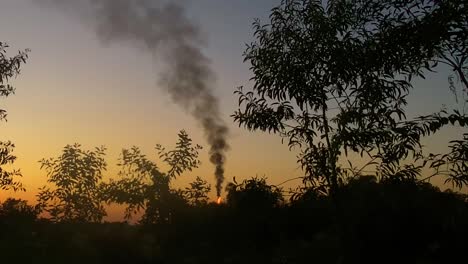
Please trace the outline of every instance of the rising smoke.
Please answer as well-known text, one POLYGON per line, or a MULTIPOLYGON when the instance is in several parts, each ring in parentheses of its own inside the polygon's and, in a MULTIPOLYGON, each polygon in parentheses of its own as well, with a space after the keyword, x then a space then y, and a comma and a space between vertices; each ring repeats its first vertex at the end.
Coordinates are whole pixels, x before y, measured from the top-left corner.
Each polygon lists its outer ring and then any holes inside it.
POLYGON ((46 6, 55 7, 65 11, 71 15, 78 16, 84 24, 92 26, 101 40, 107 43, 125 42, 139 48, 144 48, 163 68, 162 72, 158 73, 160 86, 167 90, 173 101, 190 113, 199 123, 202 127, 210 147, 210 160, 216 167, 215 171, 217 195, 220 196, 224 175, 225 153, 228 149, 227 139, 228 129, 220 116, 219 103, 212 91, 212 84, 214 80, 214 73, 210 66, 210 61, 202 52, 203 38, 198 27, 187 17, 183 1, 141 0, 33 0, 46 6))

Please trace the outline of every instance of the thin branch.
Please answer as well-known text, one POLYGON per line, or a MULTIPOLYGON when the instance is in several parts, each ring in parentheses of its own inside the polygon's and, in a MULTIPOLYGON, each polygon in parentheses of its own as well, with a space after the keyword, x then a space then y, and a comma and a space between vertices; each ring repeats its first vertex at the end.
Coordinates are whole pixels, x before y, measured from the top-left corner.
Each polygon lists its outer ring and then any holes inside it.
POLYGON ((274 185, 278 187, 283 185, 289 182, 300 179, 304 179, 304 177, 300 176, 302 177, 298 177, 292 178, 280 183, 281 184, 274 185))

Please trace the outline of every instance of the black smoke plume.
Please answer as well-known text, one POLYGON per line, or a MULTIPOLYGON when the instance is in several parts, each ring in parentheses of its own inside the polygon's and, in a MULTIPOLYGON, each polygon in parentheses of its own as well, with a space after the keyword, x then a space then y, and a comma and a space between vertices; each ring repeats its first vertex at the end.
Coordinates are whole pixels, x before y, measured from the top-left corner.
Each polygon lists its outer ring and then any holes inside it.
POLYGON ((217 195, 220 196, 224 175, 225 153, 228 149, 227 139, 228 129, 220 116, 219 102, 213 93, 214 73, 210 66, 210 60, 202 53, 203 38, 198 27, 187 16, 183 1, 141 0, 33 0, 44 5, 61 9, 72 15, 78 16, 84 24, 92 26, 101 40, 107 43, 124 42, 128 43, 139 48, 144 48, 154 59, 155 63, 160 63, 163 68, 162 72, 158 73, 160 86, 167 90, 174 102, 193 115, 202 127, 207 140, 210 146, 210 160, 216 167, 215 171, 217 195))

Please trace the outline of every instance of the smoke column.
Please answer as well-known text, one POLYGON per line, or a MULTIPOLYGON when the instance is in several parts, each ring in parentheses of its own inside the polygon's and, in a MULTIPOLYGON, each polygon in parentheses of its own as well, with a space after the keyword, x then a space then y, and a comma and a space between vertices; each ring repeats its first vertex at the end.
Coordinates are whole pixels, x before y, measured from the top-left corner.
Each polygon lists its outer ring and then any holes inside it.
POLYGON ((203 129, 206 138, 210 146, 210 160, 215 166, 216 185, 217 195, 220 197, 224 174, 225 153, 228 149, 227 139, 228 130, 220 115, 218 99, 214 96, 211 84, 214 82, 214 73, 210 66, 210 61, 202 52, 203 40, 199 28, 187 17, 183 1, 141 0, 34 0, 34 2, 50 7, 58 8, 72 15, 77 16, 85 24, 93 27, 96 31, 98 37, 106 43, 126 42, 138 48, 144 48, 153 58, 156 63, 160 63, 163 68, 162 72, 158 73, 160 86, 167 90, 173 101, 190 113, 199 123, 203 129))

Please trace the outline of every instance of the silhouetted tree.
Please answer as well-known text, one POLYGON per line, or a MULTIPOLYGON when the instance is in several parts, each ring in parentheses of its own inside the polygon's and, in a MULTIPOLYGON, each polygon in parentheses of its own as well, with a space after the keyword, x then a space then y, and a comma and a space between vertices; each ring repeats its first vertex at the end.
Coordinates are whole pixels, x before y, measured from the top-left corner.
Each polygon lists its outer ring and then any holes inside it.
POLYGON ((57 158, 44 159, 40 161, 41 165, 41 169, 45 169, 48 177, 47 181, 51 186, 45 186, 41 188, 38 197, 38 201, 42 209, 49 213, 53 221, 92 222, 100 222, 106 214, 103 206, 99 188, 102 178, 102 174, 106 169, 107 164, 104 159, 105 153, 105 148, 101 147, 97 148, 93 151, 87 150, 82 150, 78 143, 73 145, 68 145, 63 149, 63 153, 57 158))
POLYGON ((160 158, 169 165, 169 169, 167 173, 162 172, 154 162, 150 160, 142 153, 138 147, 123 150, 121 155, 120 162, 121 169, 120 173, 121 179, 117 180, 112 180, 107 184, 103 184, 104 196, 108 202, 114 202, 120 204, 126 204, 125 217, 128 219, 134 214, 143 209, 144 213, 141 222, 144 223, 167 223, 172 222, 175 211, 179 210, 187 205, 183 191, 170 188, 171 181, 186 171, 190 171, 199 166, 198 151, 202 148, 198 145, 193 145, 192 141, 184 130, 178 134, 179 139, 174 150, 167 151, 160 145, 156 146, 160 158))
POLYGON ((32 222, 36 220, 39 213, 39 208, 36 206, 32 206, 28 205, 27 201, 18 199, 9 198, 3 202, 0 206, 0 219, 4 222, 10 222, 10 224, 20 225, 22 223, 26 223, 30 224, 32 222))
MULTIPOLYGON (((227 226, 230 237, 237 237, 234 241, 229 243, 231 247, 236 247, 237 241, 242 241, 244 254, 248 252, 250 247, 256 250, 267 250, 265 256, 269 257, 275 251, 270 249, 280 242, 280 227, 284 220, 281 213, 283 208, 284 202, 281 189, 267 183, 265 178, 259 178, 255 177, 238 183, 235 180, 226 186, 226 203, 221 205, 227 209, 227 219, 223 220, 222 224, 227 226)), ((265 263, 270 263, 266 260, 252 259, 252 263, 258 262, 265 263)))
MULTIPOLYGON (((17 76, 20 72, 21 65, 26 62, 28 50, 24 51, 20 51, 18 55, 11 57, 7 56, 6 49, 10 46, 0 41, 0 97, 7 97, 15 92, 15 88, 9 84, 9 80, 17 76)), ((0 189, 5 190, 9 189, 18 190, 25 190, 20 182, 14 180, 15 177, 22 176, 20 170, 7 171, 2 166, 12 164, 16 160, 16 156, 12 155, 12 152, 15 146, 9 141, 2 141, 0 144, 0 189)), ((0 121, 6 120, 7 115, 6 110, 0 109, 0 121)))
POLYGON ((208 194, 211 190, 211 185, 205 180, 197 176, 196 180, 194 182, 190 183, 190 187, 186 187, 184 191, 184 195, 186 199, 191 205, 196 206, 206 205, 208 202, 208 194))
POLYGON ((230 183, 226 186, 227 196, 227 204, 236 208, 247 209, 255 211, 263 209, 278 208, 284 201, 281 190, 275 186, 268 185, 265 178, 255 178, 257 177, 242 181, 239 185, 237 182, 230 183))
POLYGON ((245 93, 242 87, 238 90, 240 109, 233 114, 236 123, 251 130, 259 130, 277 133, 288 140, 289 148, 300 147, 299 160, 306 174, 305 180, 316 185, 326 186, 333 193, 347 177, 354 177, 362 175, 363 168, 355 170, 347 157, 349 152, 359 153, 368 162, 366 166, 373 167, 379 179, 392 178, 406 178, 414 180, 421 172, 422 164, 401 165, 401 160, 422 155, 421 138, 434 133, 447 124, 468 125, 464 113, 455 113, 447 117, 440 113, 407 121, 405 114, 406 98, 412 88, 412 76, 423 77, 442 63, 449 64, 466 87, 467 53, 467 7, 463 0, 447 1, 424 0, 404 1, 333 0, 286 0, 272 10, 269 24, 263 25, 257 20, 254 24, 256 41, 249 45, 244 55, 253 72, 253 90, 245 93), (343 157, 351 164, 351 169, 343 166, 348 162, 337 162, 343 157))

